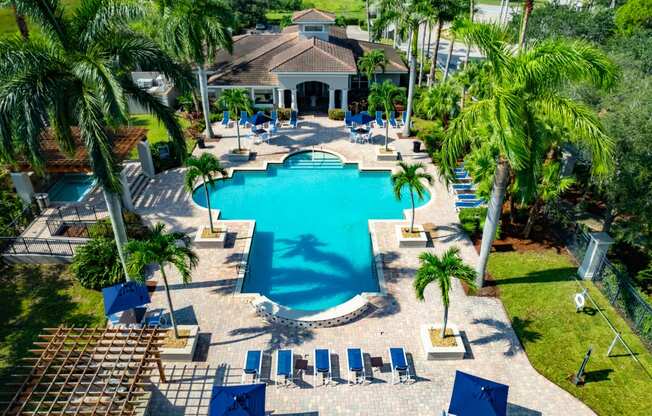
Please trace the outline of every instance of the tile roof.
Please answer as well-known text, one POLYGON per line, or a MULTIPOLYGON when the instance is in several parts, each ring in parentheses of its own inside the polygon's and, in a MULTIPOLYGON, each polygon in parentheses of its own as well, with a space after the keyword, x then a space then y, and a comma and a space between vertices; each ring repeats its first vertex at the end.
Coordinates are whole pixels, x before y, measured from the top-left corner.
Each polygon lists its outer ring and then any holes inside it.
POLYGON ((292 17, 292 23, 302 23, 306 22, 315 23, 322 22, 327 23, 331 23, 335 21, 335 14, 334 14, 313 8, 309 9, 295 12, 292 17))
POLYGON ((357 68, 353 54, 350 50, 342 46, 313 37, 308 39, 303 40, 294 46, 275 56, 269 67, 270 71, 278 72, 356 72, 357 68))

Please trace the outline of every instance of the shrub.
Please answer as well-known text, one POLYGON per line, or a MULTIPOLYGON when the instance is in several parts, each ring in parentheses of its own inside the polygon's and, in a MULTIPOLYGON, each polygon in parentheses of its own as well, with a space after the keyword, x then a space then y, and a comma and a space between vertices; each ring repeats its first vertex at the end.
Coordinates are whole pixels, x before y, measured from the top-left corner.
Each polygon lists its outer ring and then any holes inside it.
POLYGON ((221 111, 218 113, 211 113, 209 117, 211 123, 218 123, 222 121, 223 116, 221 111))
MULTIPOLYGON (((172 144, 168 142, 158 142, 150 145, 150 149, 152 154, 155 170, 158 173, 163 171, 181 166, 180 156, 172 144), (164 148, 167 148, 168 157, 162 157, 161 153, 164 148)), ((198 122, 198 127, 199 131, 203 131, 206 125, 202 122, 198 122), (203 127, 200 125, 203 124, 203 127)))
MULTIPOLYGON (((128 211, 123 211, 123 217, 128 238, 133 239, 142 240, 147 236, 149 231, 138 214, 128 211)), ((110 220, 108 219, 103 219, 92 225, 88 229, 90 238, 98 238, 113 239, 114 237, 113 231, 110 220)))
POLYGON ((328 112, 328 118, 332 120, 344 120, 345 112, 341 109, 333 108, 335 109, 329 109, 328 112))
POLYGON ((335 25, 338 26, 342 27, 346 27, 348 22, 347 21, 346 17, 342 15, 340 15, 336 17, 335 21, 335 25))
POLYGON ((281 120, 286 121, 290 119, 291 111, 291 109, 289 108, 278 108, 277 111, 279 120, 281 120))
POLYGON ((426 126, 420 129, 418 129, 416 134, 417 138, 423 141, 425 145, 426 150, 431 157, 437 157, 442 145, 444 135, 444 131, 439 123, 434 123, 426 126))
MULTIPOLYGON (((482 234, 487 213, 487 207, 480 207, 478 208, 464 208, 459 211, 459 217, 463 230, 471 237, 473 237, 482 234)), ((495 239, 500 239, 500 224, 497 229, 495 239)))
POLYGON ((125 277, 123 268, 119 258, 117 247, 113 239, 100 237, 91 240, 76 250, 71 266, 71 270, 75 277, 84 288, 98 290, 124 281, 125 277))

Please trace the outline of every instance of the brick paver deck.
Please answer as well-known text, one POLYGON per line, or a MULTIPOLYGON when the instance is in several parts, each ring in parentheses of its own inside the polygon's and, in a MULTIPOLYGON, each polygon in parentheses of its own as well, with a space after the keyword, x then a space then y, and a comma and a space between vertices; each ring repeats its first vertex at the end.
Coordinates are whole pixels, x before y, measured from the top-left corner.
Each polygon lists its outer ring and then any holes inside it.
MULTIPOLYGON (((256 316, 246 298, 233 296, 237 264, 242 253, 247 222, 231 224, 233 233, 225 249, 197 249, 201 261, 190 285, 173 284, 172 296, 180 323, 198 323, 201 328, 201 343, 196 362, 166 367, 170 384, 157 384, 151 405, 153 415, 206 414, 213 383, 240 383, 244 353, 250 349, 263 349, 267 354, 262 372, 270 378, 270 359, 277 348, 293 348, 295 355, 305 355, 313 365, 312 351, 316 348, 331 348, 335 386, 317 386, 311 375, 305 375, 294 387, 286 388, 269 385, 267 391, 267 410, 286 415, 370 415, 374 414, 439 415, 449 404, 455 372, 459 369, 509 385, 509 414, 538 415, 593 415, 585 405, 537 373, 531 366, 498 299, 465 296, 459 283, 455 283, 451 296, 450 320, 459 326, 466 340, 467 358, 459 361, 438 362, 425 360, 419 337, 419 325, 441 321, 442 309, 438 287, 432 286, 427 290, 425 302, 418 302, 413 294, 412 281, 421 249, 399 249, 394 237, 394 222, 377 223, 379 249, 383 252, 388 296, 373 299, 373 306, 363 318, 344 326, 310 330, 273 325, 256 316), (392 385, 388 367, 373 373, 373 382, 363 386, 347 386, 346 381, 346 346, 359 346, 364 350, 368 369, 369 356, 381 356, 388 362, 387 347, 404 346, 416 372, 416 382, 410 385, 392 385)), ((278 161, 289 152, 314 146, 338 152, 349 160, 360 160, 363 166, 393 168, 395 162, 375 162, 374 144, 351 144, 341 123, 319 118, 302 120, 297 130, 281 129, 282 135, 271 143, 253 146, 249 141, 244 143, 257 153, 246 166, 262 167, 266 161, 278 161)), ((161 221, 175 229, 193 233, 200 224, 207 224, 207 211, 194 205, 182 185, 183 173, 180 169, 159 174, 139 202, 137 209, 149 222, 161 221)), ((438 179, 431 190, 433 197, 431 202, 417 210, 417 223, 433 223, 439 229, 433 247, 426 249, 438 253, 453 245, 460 246, 463 258, 472 265, 477 261, 477 255, 470 242, 459 230, 453 200, 442 181, 438 179)), ((226 166, 237 166, 225 160, 225 154, 235 146, 234 129, 215 128, 225 139, 208 143, 209 149, 197 149, 194 153, 211 152, 223 159, 226 166)), ((427 156, 411 154, 412 141, 394 141, 394 145, 408 161, 427 160, 427 156)), ((164 295, 160 287, 153 297, 153 305, 165 307, 164 295)), ((429 171, 436 175, 436 168, 429 163, 429 171)), ((382 130, 377 130, 379 142, 382 130)))

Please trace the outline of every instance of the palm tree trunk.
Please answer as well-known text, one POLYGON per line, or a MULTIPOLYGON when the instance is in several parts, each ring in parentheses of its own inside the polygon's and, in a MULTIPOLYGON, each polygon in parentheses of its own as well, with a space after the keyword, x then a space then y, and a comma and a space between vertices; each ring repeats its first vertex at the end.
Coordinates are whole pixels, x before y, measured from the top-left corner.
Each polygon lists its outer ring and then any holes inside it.
POLYGON ((425 47, 426 29, 426 25, 424 24, 422 39, 421 59, 419 67, 418 84, 420 87, 422 83, 423 71, 423 70, 425 58, 425 47))
POLYGON ((529 212, 528 221, 527 219, 526 225, 524 229, 523 236, 527 240, 529 237, 538 214, 540 203, 540 198, 537 199, 533 204, 529 212))
POLYGON ((412 189, 410 189, 412 213, 411 218, 410 233, 412 233, 414 232, 415 212, 415 207, 414 194, 412 189))
POLYGON ((441 337, 443 340, 446 336, 446 332, 448 317, 448 306, 445 305, 444 308, 444 316, 442 328, 441 337))
POLYGON ((398 45, 398 26, 396 22, 394 22, 393 42, 393 48, 396 49, 398 45))
POLYGON ((428 22, 428 32, 427 53, 426 55, 429 59, 431 55, 431 46, 432 28, 432 23, 430 22, 428 22))
POLYGON ((132 280, 129 276, 128 270, 126 264, 126 258, 124 250, 124 247, 127 242, 127 237, 126 230, 122 213, 122 206, 119 195, 116 194, 105 189, 103 189, 103 193, 107 207, 108 212, 119 256, 125 275, 127 281, 132 280))
POLYGON ((206 133, 208 138, 213 138, 214 136, 210 120, 210 110, 207 87, 207 81, 206 74, 205 70, 202 65, 197 65, 197 69, 198 73, 200 90, 204 119, 206 126, 206 133))
POLYGON ((411 40, 410 44, 412 45, 412 52, 409 57, 410 59, 410 71, 407 104, 407 115, 405 124, 403 127, 403 135, 407 137, 410 135, 410 127, 412 114, 414 91, 415 87, 416 67, 416 46, 418 35, 413 32, 412 31, 410 36, 411 40))
POLYGON ((239 115, 237 115, 238 110, 236 108, 236 127, 237 137, 238 147, 238 151, 241 151, 240 132, 239 129, 239 118, 238 120, 239 115))
POLYGON ((479 288, 483 287, 484 277, 489 256, 498 225, 501 219, 502 207, 509 179, 509 166, 506 160, 502 159, 498 161, 495 173, 493 186, 482 236, 482 240, 479 259, 476 271, 477 273, 477 282, 476 286, 479 288))
POLYGON ((366 13, 367 23, 368 41, 371 42, 372 42, 371 26, 371 19, 369 7, 369 0, 366 0, 366 13))
POLYGON ((385 114, 386 115, 385 128, 386 128, 385 137, 385 149, 388 150, 388 134, 389 128, 390 110, 389 112, 387 108, 385 114))
POLYGON ((449 45, 447 56, 447 60, 445 66, 443 78, 444 82, 447 78, 449 73, 449 71, 455 40, 455 36, 452 36, 452 38, 449 45))
POLYGON ((430 72, 428 82, 428 86, 431 86, 435 81, 435 74, 437 62, 437 58, 439 46, 440 42, 443 23, 442 19, 438 19, 436 36, 435 41, 434 51, 432 55, 430 72))
POLYGON ((205 179, 203 179, 203 185, 205 192, 207 204, 208 213, 209 217, 209 221, 211 233, 215 233, 214 227, 213 223, 212 212, 210 201, 208 188, 205 179))
POLYGON ((533 0, 525 0, 523 7, 523 14, 522 23, 520 31, 519 42, 519 49, 521 50, 524 48, 526 40, 526 33, 529 20, 533 7, 533 0))
POLYGON ((23 14, 18 13, 15 2, 12 2, 12 7, 16 23, 20 33, 23 40, 29 40, 29 31, 25 17, 23 14))
POLYGON ((174 315, 174 309, 172 303, 168 282, 166 274, 164 268, 164 264, 159 264, 159 265, 164 283, 166 295, 168 303, 168 307, 170 312, 170 319, 173 329, 175 338, 179 338, 178 328, 176 322, 174 315))
POLYGON ((191 93, 191 97, 193 102, 194 108, 196 113, 200 113, 201 110, 200 107, 199 101, 201 100, 197 97, 196 90, 193 88, 191 93))

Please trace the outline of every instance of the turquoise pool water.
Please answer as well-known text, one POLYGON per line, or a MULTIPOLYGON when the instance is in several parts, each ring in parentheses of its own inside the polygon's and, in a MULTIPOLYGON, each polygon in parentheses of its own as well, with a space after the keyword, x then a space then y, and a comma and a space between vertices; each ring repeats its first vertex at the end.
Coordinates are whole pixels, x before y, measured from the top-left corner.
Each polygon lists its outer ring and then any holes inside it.
MULTIPOLYGON (((402 210, 410 207, 409 196, 398 202, 393 195, 389 171, 371 172, 360 172, 355 164, 342 164, 339 158, 329 153, 319 152, 306 152, 291 156, 282 164, 270 164, 266 171, 237 171, 231 179, 216 182, 210 190, 211 207, 221 209, 221 219, 256 219, 256 228, 249 258, 249 270, 244 282, 243 291, 263 294, 278 303, 294 309, 309 310, 322 310, 342 303, 362 292, 378 292, 378 282, 372 270, 372 258, 368 219, 403 219, 402 210)), ((199 187, 192 197, 201 206, 206 206, 205 192, 199 187)))
POLYGON ((80 202, 86 194, 95 186, 95 180, 91 175, 77 174, 66 174, 61 177, 48 191, 50 201, 63 202, 80 202))

